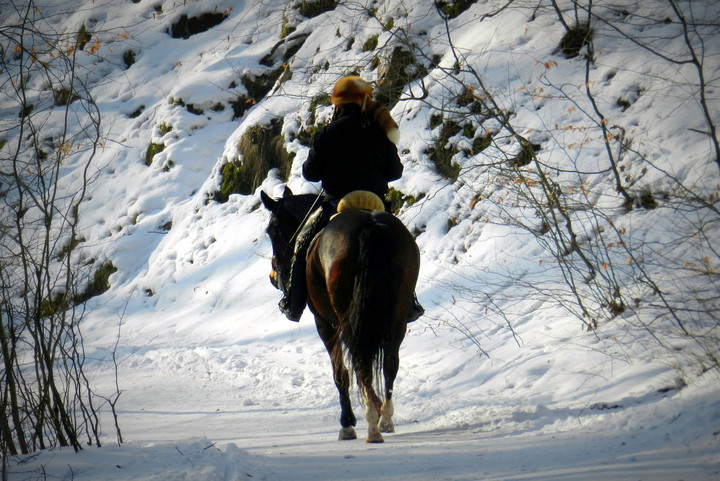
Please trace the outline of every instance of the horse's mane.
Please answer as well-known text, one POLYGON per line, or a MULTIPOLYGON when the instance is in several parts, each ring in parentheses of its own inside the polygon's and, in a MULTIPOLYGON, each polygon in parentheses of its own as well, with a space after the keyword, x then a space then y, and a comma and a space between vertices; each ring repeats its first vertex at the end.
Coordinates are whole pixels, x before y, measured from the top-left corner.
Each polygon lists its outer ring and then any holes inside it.
POLYGON ((287 212, 289 214, 300 221, 304 220, 311 210, 314 210, 318 208, 322 205, 322 198, 315 194, 299 194, 286 197, 283 198, 282 206, 287 212))

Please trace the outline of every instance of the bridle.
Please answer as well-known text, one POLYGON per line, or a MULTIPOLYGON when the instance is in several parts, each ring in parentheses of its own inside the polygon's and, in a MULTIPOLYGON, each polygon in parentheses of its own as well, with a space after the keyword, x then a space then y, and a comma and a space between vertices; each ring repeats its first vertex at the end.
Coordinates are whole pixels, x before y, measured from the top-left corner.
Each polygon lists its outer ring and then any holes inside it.
MULTIPOLYGON (((310 207, 306 212, 304 216, 300 221, 297 228, 293 232, 289 239, 286 236, 286 234, 280 226, 280 217, 279 212, 274 214, 276 218, 276 232, 280 239, 285 245, 287 249, 292 249, 294 252, 294 244, 303 226, 311 215, 319 205, 324 197, 324 190, 320 190, 310 207)), ((279 273, 277 256, 274 248, 271 260, 271 271, 269 275, 272 284, 277 288, 282 289, 279 285, 280 278, 279 273)), ((286 214, 296 218, 289 209, 285 206, 283 202, 279 210, 284 210, 286 214)))

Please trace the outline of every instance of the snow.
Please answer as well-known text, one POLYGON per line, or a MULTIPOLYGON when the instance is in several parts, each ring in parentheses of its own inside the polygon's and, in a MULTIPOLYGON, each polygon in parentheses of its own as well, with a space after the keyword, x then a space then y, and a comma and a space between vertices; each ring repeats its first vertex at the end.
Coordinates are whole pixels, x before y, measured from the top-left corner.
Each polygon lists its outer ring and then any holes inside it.
MULTIPOLYGON (((36 2, 41 12, 54 6, 56 27, 61 32, 82 23, 103 31, 98 57, 81 58, 110 139, 93 165, 97 170, 82 213, 82 258, 110 259, 118 269, 106 294, 90 300, 83 330, 89 359, 87 367, 99 392, 113 393, 115 355, 122 394, 117 406, 124 444, 116 446, 112 420, 104 413, 104 446, 76 453, 59 448, 10 459, 9 480, 711 480, 720 478, 720 388, 714 371, 701 374, 684 369, 668 350, 649 348, 642 329, 608 324, 591 334, 560 305, 540 298, 531 286, 551 290, 557 279, 552 257, 527 233, 503 223, 503 206, 469 206, 471 188, 484 185, 485 197, 504 195, 502 185, 473 174, 476 160, 458 157, 468 183, 450 184, 436 174, 424 151, 438 134, 428 129, 430 109, 420 102, 400 102, 392 114, 399 120, 405 176, 392 185, 406 194, 425 196, 412 206, 405 206, 400 217, 414 232, 423 255, 418 293, 427 315, 409 326, 395 388, 395 432, 382 445, 337 440, 339 410, 329 360, 307 311, 298 325, 287 321, 277 309, 279 295, 267 278, 271 248, 264 231, 269 215, 260 206, 259 195, 233 195, 227 203, 206 202, 219 181, 219 167, 238 155, 236 145, 243 131, 276 116, 284 117, 286 134, 306 122, 307 98, 329 90, 338 76, 367 63, 368 54, 360 50, 366 37, 381 33, 380 43, 391 39, 379 24, 357 13, 369 2, 344 2, 336 9, 310 21, 293 14, 289 1, 92 2, 70 14, 61 2, 36 2), (284 17, 297 24, 297 32, 311 35, 292 61, 293 78, 236 120, 231 109, 210 109, 246 93, 238 80, 244 72, 263 73, 259 60, 276 44, 284 17), (165 30, 184 13, 190 16, 207 11, 229 11, 229 18, 214 28, 186 39, 172 39, 165 30), (148 142, 164 144, 149 166, 144 164, 148 142), (125 70, 121 55, 129 47, 137 53, 137 63, 125 70), (173 99, 202 108, 202 116, 175 105, 173 99), (163 122, 173 129, 160 135, 163 122), (140 117, 128 116, 143 105, 140 117), (346 51, 350 35, 358 38, 346 51)), ((450 23, 454 43, 481 75, 501 107, 516 108, 517 123, 529 132, 529 139, 545 143, 543 153, 581 170, 597 169, 603 152, 587 130, 564 129, 587 120, 559 96, 580 97, 585 80, 580 69, 552 54, 562 31, 548 8, 537 11, 537 18, 528 22, 527 2, 494 17, 477 20, 490 7, 479 2, 450 23), (555 138, 532 138, 532 132, 552 132, 555 138), (586 149, 562 149, 573 142, 589 144, 586 149)), ((717 187, 717 165, 703 164, 711 147, 695 131, 703 129, 691 92, 678 90, 693 73, 687 66, 659 75, 662 62, 639 54, 635 45, 598 54, 594 85, 604 100, 609 121, 636 125, 633 134, 651 153, 657 169, 643 183, 662 182, 661 169, 709 192, 717 187), (612 102, 622 96, 634 102, 625 113, 612 102)), ((442 22, 430 2, 374 1, 379 17, 391 15, 450 65, 442 22)), ((617 215, 617 227, 636 233, 645 243, 663 239, 664 231, 673 225, 662 213, 617 215)), ((296 192, 316 192, 319 187, 302 180, 299 169, 308 149, 288 138, 288 148, 297 152, 288 185, 296 192)), ((718 72, 718 32, 708 35, 706 63, 716 82, 718 72)), ((608 179, 594 179, 588 193, 600 203, 611 203, 608 179)), ((285 186, 273 171, 260 188, 277 197, 285 186)), ((427 78, 433 103, 444 93, 442 78, 427 78)), ((660 2, 625 2, 642 17, 660 2)), ((603 42, 621 42, 608 25, 603 42)), ((79 182, 69 165, 66 185, 79 182)), ((683 47, 675 43, 660 46, 669 51, 683 47)), ((358 422, 358 434, 363 439, 364 420, 358 422)), ((353 395, 357 418, 363 410, 353 395)), ((705 17, 717 19, 710 4, 705 17)), ((717 121, 717 94, 711 99, 717 121)))

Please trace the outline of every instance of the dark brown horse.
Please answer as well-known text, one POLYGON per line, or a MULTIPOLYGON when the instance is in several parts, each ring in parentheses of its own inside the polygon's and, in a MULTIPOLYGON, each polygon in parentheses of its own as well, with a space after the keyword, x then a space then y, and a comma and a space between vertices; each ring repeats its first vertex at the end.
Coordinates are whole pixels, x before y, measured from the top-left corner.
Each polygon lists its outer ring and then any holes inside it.
MULTIPOLYGON (((411 234, 397 217, 383 211, 352 209, 336 215, 314 240, 308 251, 306 272, 308 305, 315 318, 317 329, 331 358, 335 383, 339 392, 341 411, 339 440, 355 439, 356 419, 350 403, 350 376, 345 364, 345 358, 355 375, 364 399, 366 418, 368 422, 367 442, 383 442, 381 432, 394 432, 392 395, 399 364, 399 349, 405 335, 419 268, 419 251, 411 234), (383 391, 384 400, 376 393, 376 386, 383 391)), ((320 205, 315 195, 294 195, 287 189, 283 198, 273 200, 262 191, 262 202, 272 214, 267 231, 273 247, 273 273, 271 279, 276 287, 283 287, 289 274, 295 234, 308 213, 320 205)))

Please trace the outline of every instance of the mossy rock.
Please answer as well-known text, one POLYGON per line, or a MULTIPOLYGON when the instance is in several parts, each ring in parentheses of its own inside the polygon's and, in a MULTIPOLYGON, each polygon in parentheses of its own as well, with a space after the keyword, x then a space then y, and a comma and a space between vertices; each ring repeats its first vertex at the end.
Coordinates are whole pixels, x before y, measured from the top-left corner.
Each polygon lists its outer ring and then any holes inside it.
POLYGON ((437 172, 448 180, 456 181, 460 172, 460 166, 456 163, 452 161, 453 156, 458 153, 459 149, 453 146, 448 146, 449 139, 463 131, 463 127, 459 123, 452 121, 443 121, 442 128, 440 134, 434 145, 428 148, 427 155, 434 164, 437 172))
POLYGON ((246 75, 241 78, 241 82, 246 89, 250 98, 257 102, 267 95, 276 83, 281 77, 286 68, 287 67, 281 66, 280 67, 255 75, 246 75))
POLYGON ((338 4, 338 0, 304 0, 296 7, 301 15, 307 18, 313 18, 322 14, 328 11, 334 10, 338 4))
POLYGON ((230 105, 233 110, 233 120, 240 118, 251 108, 258 102, 268 94, 277 82, 285 82, 290 78, 292 73, 289 67, 281 65, 280 67, 257 74, 246 74, 240 80, 248 94, 239 94, 234 101, 230 102, 230 105))
POLYGON ((455 18, 470 8, 473 4, 477 3, 477 0, 454 0, 450 1, 440 0, 436 2, 436 6, 443 14, 449 18, 455 18))
POLYGON ((390 208, 393 213, 397 214, 401 210, 404 205, 411 206, 423 198, 424 198, 424 194, 419 194, 418 196, 408 195, 390 186, 388 193, 386 195, 386 199, 390 204, 390 208))
POLYGON ((145 165, 150 166, 152 163, 154 156, 164 150, 165 146, 164 144, 161 144, 150 142, 146 151, 145 161, 145 165))
POLYGON ((136 118, 140 116, 143 112, 145 109, 145 105, 140 105, 136 110, 128 114, 128 117, 131 118, 136 118))
POLYGON ((194 17, 189 17, 183 14, 180 19, 172 25, 169 33, 174 38, 180 38, 187 39, 194 35, 204 32, 218 25, 228 17, 227 13, 212 12, 208 12, 194 17))
POLYGON ((204 111, 199 107, 198 107, 194 104, 186 104, 186 110, 190 113, 194 115, 203 115, 204 111))
POLYGON ((316 115, 318 107, 331 105, 330 96, 329 94, 324 93, 314 96, 310 103, 309 109, 310 117, 307 128, 303 127, 297 134, 296 139, 303 145, 307 147, 311 147, 313 138, 316 132, 327 123, 316 124, 316 115))
POLYGON ((297 133, 296 140, 302 145, 307 147, 311 147, 313 139, 317 131, 325 125, 323 124, 316 125, 310 125, 309 127, 300 129, 301 130, 297 133))
POLYGON ((620 110, 624 112, 625 111, 632 106, 632 102, 631 102, 623 97, 619 97, 616 101, 616 105, 620 108, 620 110))
POLYGON ((638 206, 645 209, 652 210, 657 208, 659 204, 655 197, 653 193, 650 189, 644 189, 640 194, 635 200, 638 206))
POLYGON ((467 87, 465 87, 461 93, 456 96, 455 100, 458 106, 465 108, 469 113, 476 114, 481 114, 486 110, 483 104, 480 99, 475 96, 474 90, 467 87))
POLYGON ((234 120, 242 117, 248 109, 255 105, 256 101, 245 95, 238 95, 234 100, 229 103, 233 111, 233 116, 232 120, 234 120))
POLYGON ((418 63, 413 53, 404 47, 396 46, 386 61, 382 62, 378 68, 378 90, 375 98, 381 103, 385 105, 388 109, 392 109, 398 101, 405 86, 414 80, 425 75, 427 71, 422 65, 418 63))
POLYGON ((443 124, 444 119, 443 118, 442 114, 434 114, 432 115, 431 116, 429 126, 431 130, 433 130, 443 124))
POLYGON ((476 155, 483 151, 491 145, 493 141, 493 135, 488 133, 488 134, 484 136, 474 137, 472 144, 472 148, 467 154, 471 156, 476 155))
POLYGON ((510 165, 515 168, 522 167, 529 165, 535 158, 536 153, 541 149, 541 145, 532 143, 524 138, 520 138, 519 140, 521 148, 519 153, 514 157, 510 161, 510 165))
POLYGON ((253 126, 244 133, 237 146, 242 158, 226 163, 221 170, 221 185, 219 190, 211 194, 210 199, 219 202, 226 202, 232 194, 248 195, 253 193, 266 177, 271 169, 277 168, 282 178, 287 181, 295 154, 287 151, 284 146, 285 140, 281 131, 283 122, 279 119, 275 119, 268 125, 253 126))
POLYGON ((165 122, 162 122, 159 126, 158 128, 160 136, 163 136, 173 130, 173 126, 165 122))
POLYGON ((62 292, 44 300, 41 304, 41 315, 44 317, 50 317, 61 313, 73 306, 77 306, 87 301, 92 298, 104 293, 110 288, 109 277, 118 270, 111 261, 107 261, 99 266, 83 291, 72 295, 62 292))
POLYGON ((310 34, 308 33, 303 33, 292 36, 286 39, 282 39, 273 46, 269 53, 260 60, 260 64, 264 65, 268 67, 272 67, 279 62, 284 63, 291 59, 302 47, 310 34))
POLYGON ((94 273, 92 278, 82 293, 76 295, 74 300, 75 300, 76 305, 85 302, 91 298, 102 294, 109 290, 111 286, 109 281, 109 277, 118 270, 111 261, 107 261, 99 266, 94 273))
POLYGON ((438 173, 443 177, 453 182, 454 182, 458 179, 460 172, 460 165, 452 161, 453 156, 457 153, 454 149, 441 148, 435 147, 430 147, 427 152, 428 156, 433 162, 438 173))
POLYGON ((130 68, 136 61, 136 53, 132 50, 128 50, 124 52, 123 57, 123 61, 125 64, 126 68, 130 68))
POLYGON ((362 50, 364 52, 366 52, 374 50, 377 48, 379 39, 378 35, 374 35, 367 39, 363 45, 362 50))
POLYGON ((291 34, 296 30, 296 26, 292 25, 287 17, 283 17, 283 21, 281 27, 280 38, 283 39, 287 37, 291 34))
POLYGON ((313 97, 311 101, 309 109, 311 116, 311 122, 314 123, 316 116, 317 108, 321 106, 331 106, 331 98, 330 94, 323 93, 313 97))
POLYGON ((66 293, 59 293, 41 301, 40 313, 41 317, 45 318, 57 315, 69 309, 71 305, 69 297, 66 293))

